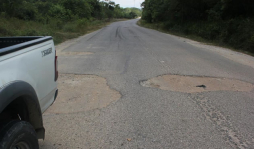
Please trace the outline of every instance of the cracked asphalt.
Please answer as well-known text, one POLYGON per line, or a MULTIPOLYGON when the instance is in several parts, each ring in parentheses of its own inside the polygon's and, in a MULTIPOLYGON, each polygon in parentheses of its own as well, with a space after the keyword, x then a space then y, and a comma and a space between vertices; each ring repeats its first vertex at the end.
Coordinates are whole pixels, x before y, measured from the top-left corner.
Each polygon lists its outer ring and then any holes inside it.
MULTIPOLYGON (((69 106, 64 99, 58 99, 43 115, 46 132, 46 137, 44 141, 40 141, 40 149, 70 149, 75 148, 90 149, 120 149, 155 149, 159 148, 182 149, 209 149, 254 148, 254 90, 248 91, 226 91, 220 90, 197 93, 187 93, 142 86, 140 82, 164 75, 173 75, 235 79, 254 84, 254 58, 250 56, 231 51, 227 49, 204 44, 152 30, 136 26, 137 19, 128 21, 116 22, 97 31, 57 46, 57 50, 59 54, 59 71, 63 76, 68 75, 70 83, 72 74, 79 75, 76 79, 83 75, 95 79, 94 83, 90 80, 78 86, 79 95, 77 103, 73 103, 69 106), (94 100, 102 101, 112 97, 104 95, 109 91, 119 93, 118 99, 108 100, 104 105, 96 108, 96 104, 91 103, 94 100), (87 90, 91 85, 96 92, 90 95, 97 98, 91 98, 87 90), (86 105, 88 99, 93 108, 86 105), (97 88, 94 84, 103 85, 97 88), (76 104, 79 110, 70 110, 75 109, 76 104), (59 108, 62 112, 57 112, 59 108), (102 91, 103 87, 107 89, 102 91)), ((68 98, 75 88, 75 83, 69 90, 60 77, 59 86, 66 88, 59 92, 61 98, 68 98)))

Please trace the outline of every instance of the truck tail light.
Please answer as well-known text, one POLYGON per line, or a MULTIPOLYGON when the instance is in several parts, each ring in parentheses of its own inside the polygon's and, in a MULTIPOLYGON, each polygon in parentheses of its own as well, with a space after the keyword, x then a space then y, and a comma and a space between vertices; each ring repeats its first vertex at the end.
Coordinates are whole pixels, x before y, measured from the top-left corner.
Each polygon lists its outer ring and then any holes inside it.
POLYGON ((58 57, 56 55, 56 50, 55 53, 55 81, 57 81, 58 77, 58 58, 57 60, 58 57))

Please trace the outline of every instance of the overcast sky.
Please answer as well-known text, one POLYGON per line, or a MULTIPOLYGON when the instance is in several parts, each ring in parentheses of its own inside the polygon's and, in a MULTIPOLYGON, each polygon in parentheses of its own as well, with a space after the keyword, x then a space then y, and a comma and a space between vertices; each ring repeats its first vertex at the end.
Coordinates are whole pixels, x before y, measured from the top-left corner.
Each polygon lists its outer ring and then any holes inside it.
POLYGON ((120 4, 120 6, 125 8, 126 7, 134 7, 134 6, 138 8, 141 8, 140 5, 144 0, 135 0, 135 4, 134 5, 134 0, 111 0, 113 1, 117 4, 120 4))

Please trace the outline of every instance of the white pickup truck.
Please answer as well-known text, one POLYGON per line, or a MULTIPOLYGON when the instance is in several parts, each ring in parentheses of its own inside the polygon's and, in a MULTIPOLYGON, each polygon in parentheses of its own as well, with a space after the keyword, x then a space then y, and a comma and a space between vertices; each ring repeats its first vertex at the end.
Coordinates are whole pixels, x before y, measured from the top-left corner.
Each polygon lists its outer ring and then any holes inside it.
POLYGON ((57 87, 58 70, 57 69, 57 58, 52 37, 47 36, 43 37, 14 37, 0 38, 0 149, 39 149, 38 139, 44 139, 45 131, 43 124, 42 114, 46 109, 50 107, 55 100, 58 92, 57 87))

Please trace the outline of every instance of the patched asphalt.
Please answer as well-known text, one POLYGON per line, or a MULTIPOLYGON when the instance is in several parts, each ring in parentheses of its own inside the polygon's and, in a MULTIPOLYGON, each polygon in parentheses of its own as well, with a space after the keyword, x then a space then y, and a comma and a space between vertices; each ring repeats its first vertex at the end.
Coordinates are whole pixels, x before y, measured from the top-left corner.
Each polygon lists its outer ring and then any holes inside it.
MULTIPOLYGON (((164 90, 158 87, 143 87, 140 82, 165 75, 173 75, 199 77, 224 78, 231 80, 237 80, 254 85, 254 62, 252 57, 234 52, 214 47, 198 43, 193 44, 189 40, 140 27, 136 25, 137 19, 128 21, 116 22, 92 33, 63 44, 60 51, 65 53, 59 54, 59 72, 64 75, 93 75, 103 81, 103 86, 111 92, 119 93, 119 99, 108 102, 103 106, 92 108, 86 105, 86 100, 91 99, 81 95, 86 91, 86 87, 78 86, 80 94, 78 102, 70 105, 56 103, 43 115, 46 132, 46 139, 40 142, 41 149, 69 148, 96 149, 100 148, 107 149, 129 148, 133 149, 144 148, 148 149, 161 148, 188 148, 192 149, 219 148, 254 148, 254 91, 247 89, 243 91, 227 90, 215 90, 195 93, 179 92, 172 89, 164 90), (70 108, 75 109, 76 103, 78 111, 70 112, 70 108), (62 112, 51 112, 58 109, 62 112), (230 55, 234 55, 234 60, 230 55)), ((92 81, 83 86, 94 87, 92 81)), ((64 90, 68 93, 68 83, 64 90)), ((103 90, 98 87, 98 91, 103 90)))

